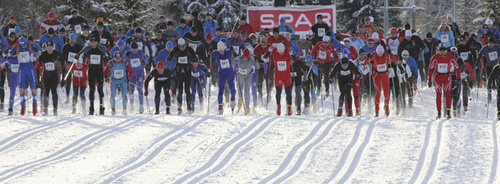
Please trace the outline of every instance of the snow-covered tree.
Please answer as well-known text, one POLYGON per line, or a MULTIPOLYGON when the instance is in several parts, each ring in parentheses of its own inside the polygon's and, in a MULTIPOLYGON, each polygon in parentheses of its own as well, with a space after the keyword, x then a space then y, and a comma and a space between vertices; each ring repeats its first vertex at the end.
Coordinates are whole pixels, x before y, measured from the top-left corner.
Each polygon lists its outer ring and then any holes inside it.
POLYGON ((461 32, 470 31, 475 31, 475 27, 478 27, 473 25, 474 18, 476 17, 477 11, 475 8, 478 4, 478 1, 468 0, 459 0, 457 1, 456 10, 456 16, 455 20, 459 26, 461 30, 461 32))
POLYGON ((378 26, 383 26, 383 12, 380 8, 375 1, 367 0, 347 0, 340 4, 337 12, 338 16, 337 20, 346 20, 338 24, 339 30, 343 30, 347 32, 351 32, 358 29, 359 26, 363 24, 363 19, 368 16, 372 16, 374 19, 374 23, 378 26))
MULTIPOLYGON (((481 1, 477 7, 475 8, 480 11, 477 12, 477 18, 473 20, 473 24, 479 26, 483 24, 489 17, 491 15, 499 15, 500 11, 500 0, 481 0, 481 1)), ((497 22, 499 21, 497 20, 496 20, 497 22)))

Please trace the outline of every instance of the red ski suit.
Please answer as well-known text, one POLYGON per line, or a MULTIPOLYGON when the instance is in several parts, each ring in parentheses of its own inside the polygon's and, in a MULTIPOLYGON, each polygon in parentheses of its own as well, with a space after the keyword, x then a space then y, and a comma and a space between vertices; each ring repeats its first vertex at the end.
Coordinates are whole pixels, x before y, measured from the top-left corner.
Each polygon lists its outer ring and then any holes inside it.
POLYGON ((452 84, 451 71, 455 70, 456 75, 457 79, 460 79, 460 68, 457 63, 455 58, 452 54, 448 53, 443 57, 439 52, 431 58, 428 71, 428 76, 430 81, 432 81, 435 87, 436 95, 436 100, 437 110, 440 112, 442 108, 441 102, 442 100, 442 91, 444 90, 446 102, 446 110, 451 110, 451 86, 452 84))
POLYGON ((277 48, 274 48, 269 57, 270 57, 274 66, 275 78, 274 77, 275 85, 276 87, 283 88, 289 87, 292 83, 291 78, 291 73, 290 71, 292 62, 291 58, 289 54, 289 50, 287 49, 286 48, 282 56, 278 53, 277 48))
POLYGON ((370 58, 364 62, 365 65, 372 64, 372 79, 373 81, 376 94, 375 95, 375 110, 378 115, 379 109, 379 103, 380 99, 381 91, 383 88, 384 96, 384 100, 386 108, 387 110, 389 103, 390 99, 389 78, 388 68, 389 68, 390 57, 388 53, 384 51, 383 55, 381 56, 376 55, 378 54, 372 54, 370 58))
POLYGON ((76 63, 71 69, 73 71, 72 84, 79 87, 82 86, 87 86, 88 79, 87 74, 88 66, 87 64, 83 64, 81 67, 77 67, 76 63))

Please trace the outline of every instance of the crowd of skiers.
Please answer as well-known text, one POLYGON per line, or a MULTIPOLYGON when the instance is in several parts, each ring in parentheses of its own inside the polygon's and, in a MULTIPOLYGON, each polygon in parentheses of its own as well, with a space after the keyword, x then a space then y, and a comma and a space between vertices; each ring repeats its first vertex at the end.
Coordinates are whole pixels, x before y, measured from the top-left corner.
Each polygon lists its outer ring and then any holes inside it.
POLYGON ((500 88, 500 71, 498 64, 500 34, 495 25, 495 16, 491 16, 475 33, 461 32, 451 16, 442 22, 435 33, 428 32, 422 37, 407 23, 404 28, 391 28, 387 36, 373 21, 373 17, 366 17, 361 25, 347 36, 336 35, 320 14, 309 32, 298 34, 281 17, 279 26, 270 29, 256 30, 246 22, 246 17, 241 17, 239 24, 228 28, 229 34, 224 34, 211 14, 199 15, 193 12, 189 20, 181 19, 177 27, 162 16, 151 31, 143 29, 138 23, 132 23, 129 30, 118 29, 114 34, 105 24, 102 18, 97 19, 94 28, 76 10, 72 9, 70 18, 65 25, 56 20, 53 12, 48 12, 48 19, 39 22, 37 28, 44 32, 37 44, 31 36, 25 36, 16 22, 16 18, 13 14, 2 31, 0 49, 2 56, 0 78, 0 111, 4 110, 4 88, 6 79, 10 90, 8 114, 13 116, 13 106, 17 87, 21 100, 20 114, 25 115, 28 88, 32 94, 32 114, 37 115, 37 88, 42 88, 42 110, 44 115, 48 115, 49 93, 52 97, 53 112, 57 116, 58 100, 57 90, 59 85, 65 89, 66 103, 70 103, 70 92, 72 87, 72 112, 75 113, 79 98, 83 114, 95 114, 94 100, 96 89, 99 96, 98 114, 103 115, 105 111, 104 90, 110 90, 111 114, 115 114, 115 95, 121 93, 122 98, 123 114, 127 114, 127 106, 134 110, 134 97, 136 89, 139 103, 139 113, 144 113, 144 100, 148 104, 149 82, 154 79, 154 100, 155 114, 160 114, 161 94, 162 89, 166 115, 170 113, 172 99, 176 99, 177 114, 183 114, 183 101, 189 113, 194 113, 197 93, 200 111, 204 111, 211 86, 218 87, 217 101, 219 114, 223 114, 226 104, 233 111, 243 109, 245 114, 251 114, 259 104, 267 109, 271 99, 271 91, 275 89, 276 114, 281 115, 281 96, 285 93, 286 115, 293 115, 292 105, 295 105, 295 114, 308 114, 311 110, 317 110, 335 89, 339 89, 340 95, 334 109, 339 117, 345 112, 348 117, 361 115, 361 102, 374 103, 375 117, 379 117, 380 97, 384 96, 383 109, 386 116, 390 115, 390 102, 396 106, 396 115, 407 107, 412 109, 415 93, 425 85, 417 85, 419 80, 430 88, 434 86, 436 93, 437 119, 442 117, 442 102, 444 93, 446 119, 467 111, 472 88, 481 88, 487 80, 488 103, 492 100, 491 89, 500 88), (87 107, 85 91, 88 87, 89 91, 87 107))

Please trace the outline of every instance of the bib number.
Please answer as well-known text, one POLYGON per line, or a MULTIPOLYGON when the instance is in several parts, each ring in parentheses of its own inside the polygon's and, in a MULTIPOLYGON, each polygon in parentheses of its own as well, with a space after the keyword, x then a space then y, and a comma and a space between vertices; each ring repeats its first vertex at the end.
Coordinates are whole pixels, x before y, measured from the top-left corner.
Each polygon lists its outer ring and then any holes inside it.
POLYGON ((143 49, 143 43, 141 42, 137 42, 138 46, 138 49, 141 50, 143 49))
POLYGON ((296 77, 297 76, 297 72, 291 72, 291 77, 296 77))
POLYGON ((322 59, 326 59, 327 54, 325 54, 327 53, 323 51, 319 51, 319 58, 322 59))
POLYGON ((90 64, 97 65, 101 64, 101 56, 99 55, 90 55, 90 64))
POLYGON ((248 70, 246 69, 238 69, 238 72, 243 76, 249 75, 248 74, 248 70))
POLYGON ((349 70, 345 70, 347 71, 340 71, 340 74, 344 76, 350 75, 351 73, 351 71, 349 70))
POLYGON ((191 72, 192 76, 195 77, 199 77, 199 75, 200 77, 199 72, 191 72))
POLYGON ((74 28, 76 33, 79 34, 82 32, 82 28, 81 25, 75 25, 74 28))
POLYGON ((230 63, 228 59, 221 59, 220 61, 221 69, 225 69, 230 68, 230 63))
POLYGON ((76 53, 70 52, 68 54, 68 59, 67 59, 69 63, 70 61, 70 63, 75 61, 76 59, 75 60, 76 53))
POLYGON ((277 62, 278 70, 279 71, 286 71, 287 69, 287 62, 285 61, 279 61, 277 62))
POLYGON ((18 54, 19 62, 22 63, 26 63, 30 62, 29 53, 30 52, 21 52, 18 54))
POLYGON ((321 37, 325 36, 325 28, 318 28, 318 36, 321 37))
POLYGON ((462 52, 461 51, 460 56, 464 62, 465 61, 468 60, 469 53, 467 52, 462 52))
POLYGON ((189 47, 191 47, 195 52, 197 48, 197 44, 189 43, 189 47))
POLYGON ((441 41, 443 42, 447 42, 445 43, 449 42, 449 36, 447 35, 441 35, 441 41))
POLYGON ((385 64, 378 64, 377 67, 377 71, 380 72, 386 72, 387 70, 387 65, 385 64))
POLYGON ((137 59, 131 59, 131 66, 134 68, 141 66, 141 64, 140 59, 136 58, 137 59))
POLYGON ((48 71, 54 71, 55 69, 55 64, 52 62, 47 62, 49 63, 45 63, 45 70, 48 71))
POLYGON ((16 73, 20 72, 19 71, 19 64, 12 64, 10 65, 11 67, 10 66, 11 72, 16 73))
POLYGON ((83 72, 81 71, 74 70, 76 71, 73 72, 74 76, 79 78, 83 77, 83 72))
POLYGON ((439 63, 438 66, 438 73, 439 73, 443 74, 448 73, 448 64, 446 63, 439 63))
POLYGON ((124 70, 114 70, 114 78, 119 79, 123 78, 124 76, 124 70))
POLYGON ((393 55, 397 55, 397 50, 399 49, 395 46, 391 46, 393 47, 390 47, 391 52, 393 55))
POLYGON ((179 57, 178 61, 180 65, 181 64, 187 64, 188 62, 187 57, 185 56, 183 57, 179 57))
POLYGON ((107 39, 105 38, 101 38, 100 40, 100 44, 105 45, 107 44, 107 39))
POLYGON ((494 61, 498 59, 498 55, 496 51, 492 52, 491 52, 487 55, 489 55, 490 61, 494 61))

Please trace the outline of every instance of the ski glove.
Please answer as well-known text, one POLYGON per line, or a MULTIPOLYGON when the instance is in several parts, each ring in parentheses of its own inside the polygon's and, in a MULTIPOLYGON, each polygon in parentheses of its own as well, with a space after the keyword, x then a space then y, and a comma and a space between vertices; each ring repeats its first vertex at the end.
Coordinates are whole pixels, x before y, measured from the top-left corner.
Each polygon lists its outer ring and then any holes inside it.
POLYGON ((148 94, 148 89, 145 89, 144 96, 146 96, 147 98, 148 94))
POLYGON ((432 81, 430 79, 428 82, 428 87, 431 88, 432 86, 432 81))
POLYGON ((488 103, 491 102, 492 97, 491 94, 491 89, 488 89, 488 94, 487 101, 488 103))

